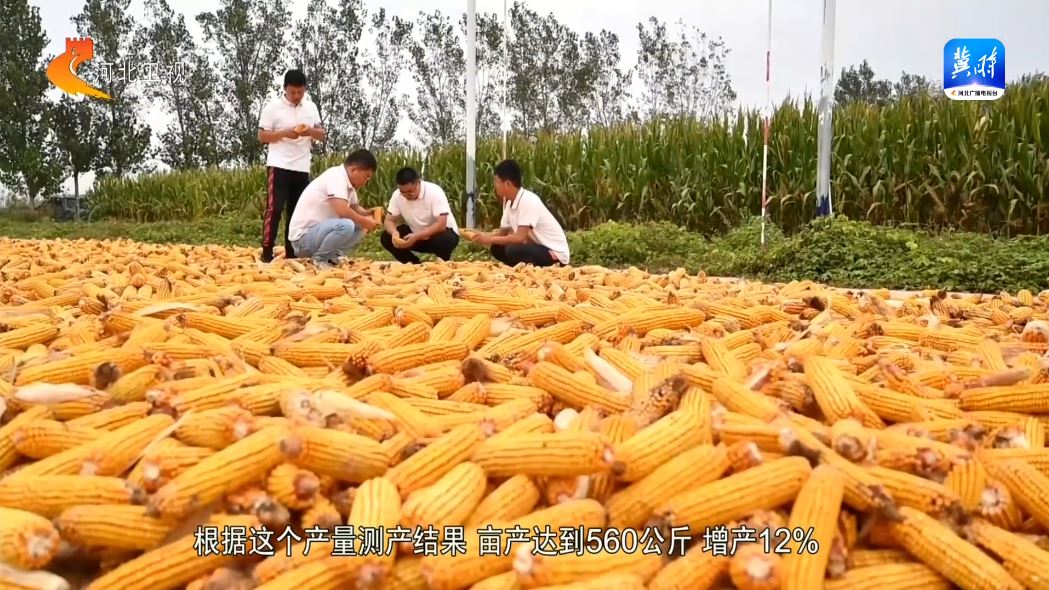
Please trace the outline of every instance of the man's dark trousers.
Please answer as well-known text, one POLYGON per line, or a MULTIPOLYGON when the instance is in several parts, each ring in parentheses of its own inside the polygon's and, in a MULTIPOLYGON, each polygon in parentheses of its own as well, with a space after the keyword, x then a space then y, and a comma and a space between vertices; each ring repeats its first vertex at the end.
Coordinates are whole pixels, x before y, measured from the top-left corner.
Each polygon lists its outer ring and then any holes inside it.
POLYGON ((295 254, 288 238, 288 232, 291 218, 299 198, 310 182, 309 173, 290 170, 271 166, 267 168, 267 197, 263 223, 262 260, 266 262, 272 260, 274 247, 282 213, 285 215, 284 229, 285 233, 285 258, 293 258, 295 254))
MULTIPOLYGON (((459 236, 449 227, 425 240, 419 240, 410 248, 401 249, 394 246, 391 235, 384 230, 379 238, 383 247, 394 256, 396 260, 402 263, 418 264, 422 263, 414 252, 432 254, 445 261, 450 260, 452 253, 459 243, 459 236)), ((400 237, 404 237, 413 232, 408 225, 402 224, 397 229, 400 237)))
POLYGON ((509 266, 514 266, 521 263, 531 264, 538 267, 552 266, 559 263, 553 256, 550 250, 539 244, 530 243, 526 244, 493 245, 489 248, 493 258, 509 266))

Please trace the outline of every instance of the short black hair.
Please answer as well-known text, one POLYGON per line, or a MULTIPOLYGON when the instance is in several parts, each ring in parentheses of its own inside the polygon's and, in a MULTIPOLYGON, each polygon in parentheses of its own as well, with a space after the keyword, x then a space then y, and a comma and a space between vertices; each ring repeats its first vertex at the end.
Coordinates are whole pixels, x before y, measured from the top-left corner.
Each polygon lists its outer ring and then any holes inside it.
POLYGON ((417 171, 409 167, 403 167, 396 173, 395 177, 396 185, 401 186, 414 183, 421 179, 417 171))
POLYGON ((502 180, 510 182, 514 187, 521 188, 523 180, 523 173, 520 165, 514 159, 507 159, 497 164, 493 171, 494 175, 502 180))
POLYGON ((349 154, 345 160, 344 165, 372 171, 374 172, 377 168, 377 159, 373 153, 366 149, 358 149, 349 154))
POLYGON ((292 86, 297 87, 305 87, 307 83, 306 75, 299 69, 289 69, 284 76, 284 87, 292 86))

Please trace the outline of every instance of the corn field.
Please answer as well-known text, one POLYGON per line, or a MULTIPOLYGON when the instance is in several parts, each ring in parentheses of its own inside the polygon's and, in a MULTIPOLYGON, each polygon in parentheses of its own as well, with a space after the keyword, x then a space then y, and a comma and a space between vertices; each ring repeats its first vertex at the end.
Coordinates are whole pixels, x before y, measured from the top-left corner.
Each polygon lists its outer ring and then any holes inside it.
MULTIPOLYGON (((1042 77, 1014 84, 998 102, 953 102, 944 97, 912 96, 884 107, 853 103, 835 110, 835 136, 832 169, 835 210, 853 219, 1006 234, 1049 232, 1049 79, 1042 77)), ((605 221, 668 220, 700 232, 720 232, 761 211, 762 122, 757 111, 740 112, 732 119, 706 123, 689 120, 652 122, 643 125, 590 129, 586 134, 511 138, 507 153, 524 164, 527 183, 546 200, 568 229, 583 229, 605 221)), ((225 214, 260 215, 264 199, 264 172, 255 169, 190 171, 100 182, 94 192, 94 215, 143 221, 196 219, 225 214)), ((788 232, 811 220, 815 214, 816 110, 813 101, 785 101, 773 114, 768 174, 772 220, 788 232)), ((442 185, 454 199, 456 214, 462 219, 465 184, 465 149, 458 145, 430 151, 426 165, 427 178, 442 185)), ((498 221, 500 211, 491 191, 490 170, 502 154, 501 140, 483 140, 478 143, 479 223, 488 227, 498 221)), ((401 165, 422 166, 423 153, 409 151, 380 154, 380 170, 362 196, 370 204, 382 204, 394 188, 393 175, 401 165)), ((314 174, 340 160, 333 156, 315 159, 314 174)))

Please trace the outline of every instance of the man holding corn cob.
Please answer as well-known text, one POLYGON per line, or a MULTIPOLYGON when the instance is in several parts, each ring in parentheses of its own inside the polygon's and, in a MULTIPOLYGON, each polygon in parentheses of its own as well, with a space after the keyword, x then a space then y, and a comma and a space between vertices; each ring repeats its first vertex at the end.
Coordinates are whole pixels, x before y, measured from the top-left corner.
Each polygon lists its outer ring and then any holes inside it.
POLYGON ((385 232, 380 236, 380 242, 399 262, 417 264, 421 262, 415 253, 430 253, 448 262, 459 241, 458 228, 445 193, 441 187, 436 184, 422 180, 417 171, 406 167, 398 171, 395 178, 398 188, 393 194, 387 208, 388 213, 384 225, 385 232))
POLYGON ((376 157, 368 150, 361 149, 351 153, 342 164, 328 169, 311 182, 304 191, 291 217, 288 234, 293 250, 299 258, 311 258, 319 268, 327 268, 338 263, 339 259, 356 246, 366 233, 379 226, 375 213, 360 206, 357 193, 371 178, 377 167, 376 157))
POLYGON ((321 124, 319 112, 315 104, 304 100, 307 79, 301 70, 293 69, 286 72, 284 80, 284 94, 266 105, 260 116, 258 140, 268 145, 267 164, 267 198, 264 217, 261 261, 267 263, 273 260, 273 250, 282 213, 285 217, 285 258, 293 258, 294 254, 289 235, 289 224, 299 198, 310 181, 311 150, 313 141, 322 141, 327 135, 321 124))
POLYGON ((503 214, 499 230, 489 233, 463 232, 467 240, 489 247, 493 258, 511 267, 524 262, 536 266, 549 266, 557 264, 568 264, 570 257, 566 235, 557 220, 536 194, 522 187, 523 174, 520 166, 516 161, 508 159, 501 162, 494 168, 494 187, 496 195, 502 200, 503 214))

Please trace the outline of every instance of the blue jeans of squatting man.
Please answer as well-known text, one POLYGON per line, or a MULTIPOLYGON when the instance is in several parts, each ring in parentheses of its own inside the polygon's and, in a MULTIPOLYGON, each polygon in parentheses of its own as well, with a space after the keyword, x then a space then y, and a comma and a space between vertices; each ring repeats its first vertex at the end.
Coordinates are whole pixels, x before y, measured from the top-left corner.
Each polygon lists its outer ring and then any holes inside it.
POLYGON ((313 226, 298 240, 292 243, 293 249, 297 258, 310 258, 321 262, 333 261, 347 253, 354 248, 365 235, 363 229, 357 227, 352 220, 341 218, 327 219, 313 226))

